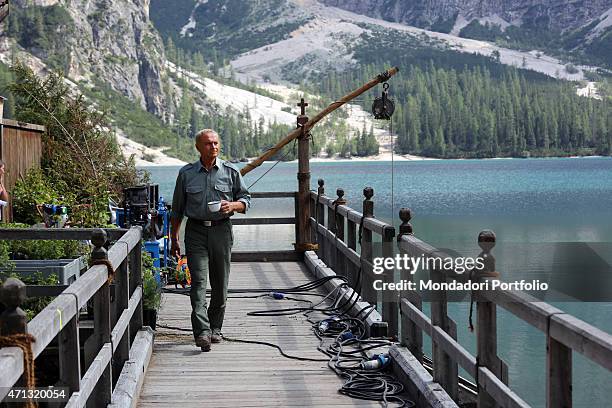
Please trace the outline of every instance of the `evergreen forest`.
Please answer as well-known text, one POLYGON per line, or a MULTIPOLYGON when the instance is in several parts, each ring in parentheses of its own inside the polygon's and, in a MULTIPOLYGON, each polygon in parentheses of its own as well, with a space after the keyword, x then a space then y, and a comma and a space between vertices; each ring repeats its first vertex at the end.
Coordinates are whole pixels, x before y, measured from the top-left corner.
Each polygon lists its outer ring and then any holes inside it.
MULTIPOLYGON (((412 48, 398 50, 397 44, 385 46, 378 46, 378 53, 364 53, 357 49, 355 55, 363 63, 360 68, 339 73, 329 72, 309 82, 314 91, 335 99, 374 77, 383 70, 383 66, 399 65, 401 71, 389 81, 391 98, 395 100, 395 112, 393 116, 393 130, 397 135, 396 152, 444 158, 468 158, 590 155, 610 155, 612 151, 612 120, 610 98, 605 87, 601 89, 602 100, 577 96, 575 83, 556 80, 534 72, 498 64, 494 58, 412 48)), ((374 97, 380 95, 381 87, 377 87, 362 100, 363 108, 369 111, 374 97)))

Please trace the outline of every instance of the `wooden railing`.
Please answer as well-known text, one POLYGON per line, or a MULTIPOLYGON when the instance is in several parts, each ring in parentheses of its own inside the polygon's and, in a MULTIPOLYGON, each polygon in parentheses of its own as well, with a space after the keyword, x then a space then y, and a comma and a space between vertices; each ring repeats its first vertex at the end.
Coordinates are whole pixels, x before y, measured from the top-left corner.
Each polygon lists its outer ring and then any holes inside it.
MULTIPOLYGON (((293 199, 294 217, 256 217, 232 218, 232 224, 235 226, 250 225, 294 225, 296 239, 300 235, 298 219, 299 215, 298 192, 252 192, 250 198, 257 199, 279 199, 277 198, 293 199)), ((239 262, 278 261, 295 261, 302 260, 301 252, 293 250, 275 251, 232 251, 232 261, 239 262)))
POLYGON ((296 221, 298 216, 297 213, 298 208, 297 201, 297 192, 251 192, 251 198, 256 199, 286 198, 294 198, 295 217, 262 217, 240 218, 236 218, 232 219, 232 225, 261 225, 284 224, 296 224, 296 234, 297 232, 297 225, 296 221))
MULTIPOLYGON (((69 387, 70 397, 66 405, 70 407, 105 406, 111 403, 115 383, 115 391, 121 382, 120 375, 125 362, 130 358, 130 347, 143 325, 142 302, 141 247, 141 229, 137 227, 128 230, 56 229, 0 229, 0 238, 14 240, 51 239, 58 240, 79 240, 90 239, 94 247, 91 256, 94 264, 73 283, 64 290, 27 324, 27 332, 35 338, 32 348, 33 358, 37 358, 57 336, 59 363, 59 385, 69 387), (90 299, 93 303, 93 333, 85 343, 84 362, 80 359, 79 318, 81 309, 87 305, 90 299), (103 247, 109 238, 116 241, 108 251, 103 247), (111 268, 113 273, 112 284, 108 274, 111 268), (82 366, 87 368, 82 376, 82 366)), ((9 299, 25 299, 25 285, 16 279, 7 279, 3 286, 4 299, 0 299, 8 307, 0 316, 3 326, 3 336, 17 333, 26 324, 15 320, 15 316, 25 317, 18 304, 9 299)), ((20 384, 20 377, 24 371, 22 350, 13 346, 0 349, 0 400, 5 397, 9 388, 20 384)))
POLYGON ((337 198, 333 199, 326 196, 324 189, 324 180, 319 179, 317 192, 311 192, 311 206, 310 211, 311 235, 319 245, 317 255, 339 275, 346 277, 353 288, 360 291, 362 298, 366 301, 374 305, 382 304, 379 311, 388 325, 388 333, 398 333, 398 323, 399 299, 382 299, 374 288, 373 283, 375 279, 381 279, 385 282, 393 282, 394 278, 392 273, 377 275, 373 273, 373 234, 380 236, 381 249, 381 256, 385 257, 392 256, 395 228, 388 224, 374 218, 374 204, 372 200, 375 191, 369 187, 364 188, 363 212, 357 212, 346 205, 343 189, 336 190, 337 198))
MULTIPOLYGON (((432 338, 432 346, 434 379, 455 399, 457 395, 457 369, 459 365, 476 380, 478 391, 478 407, 525 407, 530 406, 508 387, 508 369, 497 353, 497 305, 502 307, 519 318, 546 334, 546 407, 572 407, 572 352, 579 352, 601 366, 612 371, 612 335, 601 330, 523 292, 497 289, 475 292, 476 314, 477 355, 473 356, 457 342, 455 324, 447 315, 446 293, 439 293, 431 303, 431 320, 422 312, 422 301, 418 293, 413 291, 404 293, 401 300, 402 328, 400 338, 417 358, 422 358, 423 332, 432 338)), ((410 223, 411 213, 409 209, 402 209, 399 216, 402 221, 397 239, 400 252, 418 256, 422 254, 444 257, 445 254, 415 237, 410 223)), ((478 243, 482 250, 478 256, 483 258, 485 266, 481 274, 490 277, 481 277, 476 280, 497 279, 492 272, 496 271, 495 259, 491 252, 496 242, 495 233, 485 230, 478 235, 478 243)), ((454 275, 444 274, 440 271, 431 270, 431 280, 445 281, 454 275)), ((400 278, 410 280, 412 276, 408 273, 400 278)))
MULTIPOLYGON (((372 252, 373 234, 379 235, 382 248, 381 257, 395 256, 396 251, 385 244, 395 241, 395 228, 374 218, 371 187, 364 189, 363 212, 359 213, 347 206, 342 188, 337 190, 337 198, 331 199, 325 195, 323 180, 318 180, 318 192, 311 192, 311 231, 319 246, 317 256, 337 274, 347 277, 354 289, 357 282, 357 276, 361 275, 360 293, 365 300, 373 304, 382 304, 381 315, 388 324, 388 336, 396 335, 418 360, 423 363, 423 332, 431 338, 433 379, 457 402, 459 394, 458 368, 462 367, 476 381, 478 407, 529 407, 527 403, 508 386, 508 367, 499 357, 497 351, 497 305, 545 333, 546 337, 546 395, 547 407, 572 407, 572 354, 577 351, 612 372, 612 335, 601 330, 523 292, 500 289, 474 292, 477 345, 476 357, 457 342, 456 325, 448 315, 447 293, 439 290, 430 302, 430 317, 423 312, 423 299, 417 291, 404 291, 396 298, 392 295, 383 297, 372 287, 375 279, 391 282, 395 279, 391 270, 379 276, 373 273, 372 252), (361 244, 357 241, 361 230, 361 244)), ((410 222, 412 215, 410 209, 402 208, 399 212, 401 223, 397 237, 397 252, 401 255, 443 258, 450 256, 415 237, 410 222)), ((477 238, 482 251, 478 256, 484 259, 484 267, 475 280, 497 279, 495 259, 491 252, 495 245, 496 237, 492 231, 482 231, 477 238)), ((434 282, 444 282, 459 275, 430 267, 430 279, 434 282)), ((410 271, 403 270, 399 276, 401 280, 413 280, 410 271)))

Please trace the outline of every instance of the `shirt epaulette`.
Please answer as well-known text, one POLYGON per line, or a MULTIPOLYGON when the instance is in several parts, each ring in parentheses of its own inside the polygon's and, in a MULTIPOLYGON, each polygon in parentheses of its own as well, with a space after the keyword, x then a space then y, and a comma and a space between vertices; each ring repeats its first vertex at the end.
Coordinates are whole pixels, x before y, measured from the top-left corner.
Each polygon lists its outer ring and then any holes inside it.
POLYGON ((193 168, 193 163, 189 163, 185 165, 179 170, 179 173, 181 173, 190 169, 193 168))
POLYGON ((228 161, 223 161, 222 164, 227 167, 237 172, 239 172, 238 168, 232 163, 228 161))

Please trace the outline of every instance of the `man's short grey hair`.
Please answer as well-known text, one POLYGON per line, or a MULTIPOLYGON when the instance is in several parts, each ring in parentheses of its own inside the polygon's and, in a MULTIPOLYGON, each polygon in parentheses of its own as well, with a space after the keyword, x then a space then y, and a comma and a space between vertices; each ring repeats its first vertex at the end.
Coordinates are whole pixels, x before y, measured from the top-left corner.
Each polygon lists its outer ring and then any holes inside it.
POLYGON ((208 129, 203 129, 198 132, 195 136, 195 140, 197 141, 200 137, 206 134, 211 133, 219 137, 218 133, 212 129, 210 129, 206 128, 208 129))
POLYGON ((1 158, 0 160, 0 167, 4 166, 5 164, 5 163, 1 158))

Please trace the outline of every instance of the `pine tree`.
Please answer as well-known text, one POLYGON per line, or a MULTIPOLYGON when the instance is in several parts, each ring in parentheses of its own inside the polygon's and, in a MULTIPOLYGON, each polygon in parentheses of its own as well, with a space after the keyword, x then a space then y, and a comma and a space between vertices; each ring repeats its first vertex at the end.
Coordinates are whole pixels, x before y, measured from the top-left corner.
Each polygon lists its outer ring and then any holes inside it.
POLYGON ((169 36, 166 41, 165 50, 166 55, 167 59, 175 63, 177 62, 177 51, 173 41, 171 37, 169 36))
POLYGON ((379 144, 374 135, 373 126, 372 124, 368 133, 367 132, 366 147, 366 155, 370 156, 371 155, 378 155, 379 153, 379 144))
POLYGON ((198 131, 199 132, 202 128, 202 118, 201 116, 195 107, 194 106, 191 110, 190 121, 190 129, 189 136, 190 138, 194 138, 198 131))
POLYGON ((190 95, 187 87, 185 86, 182 90, 182 95, 181 100, 179 106, 177 110, 177 115, 176 128, 177 136, 182 137, 190 137, 192 134, 192 130, 190 125, 192 116, 192 99, 190 95))
MULTIPOLYGON (((398 152, 439 155, 443 145, 445 157, 471 157, 541 155, 576 152, 585 150, 608 151, 611 116, 603 101, 578 97, 571 84, 543 79, 531 74, 522 74, 518 69, 487 63, 455 69, 440 68, 440 64, 420 63, 411 65, 392 81, 392 91, 397 106, 394 118, 398 152)), ((322 81, 321 91, 325 93, 345 93, 368 79, 380 69, 369 63, 358 72, 334 73, 322 81)), ((349 144, 354 154, 363 154, 364 143, 367 151, 367 132, 363 129, 354 136, 349 144)), ((369 108, 372 99, 368 96, 364 98, 364 107, 369 108)))
POLYGON ((442 127, 440 126, 436 129, 434 138, 433 145, 432 153, 439 157, 444 157, 446 149, 442 127))

